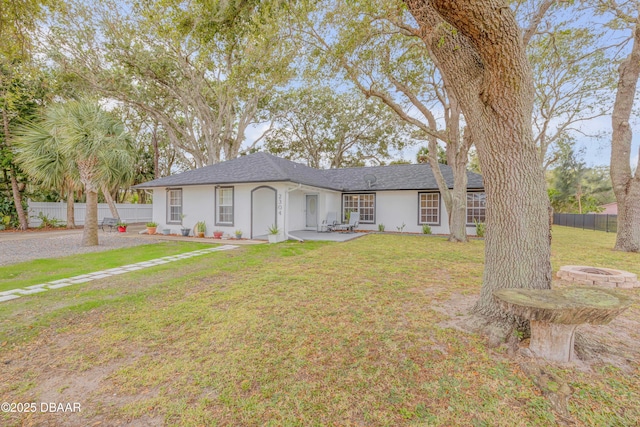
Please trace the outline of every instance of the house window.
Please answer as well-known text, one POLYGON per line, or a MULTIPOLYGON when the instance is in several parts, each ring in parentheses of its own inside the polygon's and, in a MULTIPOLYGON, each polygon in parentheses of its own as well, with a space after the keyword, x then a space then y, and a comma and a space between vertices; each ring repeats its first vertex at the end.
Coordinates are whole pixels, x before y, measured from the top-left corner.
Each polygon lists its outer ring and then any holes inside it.
POLYGON ((476 222, 480 222, 484 223, 486 220, 486 194, 482 192, 478 192, 474 193, 467 193, 467 224, 472 225, 476 222))
POLYGON ((233 204, 234 200, 234 187, 221 187, 217 189, 217 198, 216 202, 217 206, 216 211, 216 225, 233 225, 234 213, 234 208, 233 204))
POLYGON ((346 222, 347 212, 359 212, 361 223, 375 223, 375 194, 371 193, 367 194, 343 194, 343 209, 342 220, 346 222))
POLYGON ((440 225, 440 193, 419 193, 419 224, 431 224, 440 225))
POLYGON ((169 189, 167 192, 167 202, 168 206, 167 211, 167 223, 181 223, 182 207, 182 189, 169 189))

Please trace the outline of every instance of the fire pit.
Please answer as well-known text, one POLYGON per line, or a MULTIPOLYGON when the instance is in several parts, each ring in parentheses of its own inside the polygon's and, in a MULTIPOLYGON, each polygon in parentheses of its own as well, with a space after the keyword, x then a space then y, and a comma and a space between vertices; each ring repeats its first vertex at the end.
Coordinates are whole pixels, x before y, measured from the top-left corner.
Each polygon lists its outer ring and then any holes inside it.
POLYGON ((562 266, 556 275, 563 280, 583 285, 593 285, 611 288, 627 288, 640 287, 640 282, 638 282, 637 275, 627 272, 613 269, 585 266, 562 266))

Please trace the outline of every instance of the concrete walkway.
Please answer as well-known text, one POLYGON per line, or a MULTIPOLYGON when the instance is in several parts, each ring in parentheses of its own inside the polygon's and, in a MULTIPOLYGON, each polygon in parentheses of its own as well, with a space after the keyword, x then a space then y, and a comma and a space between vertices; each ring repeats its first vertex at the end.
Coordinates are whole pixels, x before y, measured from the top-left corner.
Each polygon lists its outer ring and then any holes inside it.
POLYGON ((35 285, 20 289, 16 289, 0 292, 0 302, 7 301, 19 298, 24 295, 28 295, 61 288, 71 285, 85 283, 93 280, 105 278, 151 267, 206 254, 212 252, 235 249, 239 246, 225 245, 180 254, 127 265, 124 266, 58 280, 42 284, 35 285))

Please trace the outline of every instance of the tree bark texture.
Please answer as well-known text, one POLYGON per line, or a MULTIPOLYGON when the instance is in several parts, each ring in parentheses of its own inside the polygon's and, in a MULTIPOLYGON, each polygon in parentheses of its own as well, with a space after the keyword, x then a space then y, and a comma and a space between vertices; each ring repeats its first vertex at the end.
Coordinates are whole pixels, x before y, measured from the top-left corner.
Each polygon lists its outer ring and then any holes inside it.
POLYGON ((450 234, 448 240, 451 242, 467 242, 468 240, 466 229, 467 187, 467 178, 466 163, 459 159, 456 163, 451 165, 454 169, 454 187, 449 191, 450 197, 450 202, 447 206, 449 219, 450 234))
POLYGON ((610 171, 618 208, 618 230, 614 249, 629 252, 640 252, 640 158, 634 175, 630 165, 631 156, 632 132, 630 119, 638 81, 640 74, 640 11, 638 11, 633 37, 633 45, 631 53, 619 67, 619 75, 618 86, 612 116, 612 138, 610 171))
POLYGON ((157 121, 154 125, 152 136, 153 153, 154 175, 154 179, 160 178, 159 157, 160 157, 158 141, 157 136, 157 130, 158 124, 157 121))
POLYGON ((473 136, 483 174, 487 203, 485 249, 485 268, 481 296, 474 309, 477 313, 494 318, 511 319, 510 315, 501 309, 493 299, 492 291, 503 288, 524 288, 549 289, 551 282, 548 206, 544 177, 533 138, 531 121, 534 97, 532 75, 521 37, 521 32, 507 2, 495 0, 404 0, 410 11, 420 25, 421 36, 437 60, 441 72, 456 96, 473 136))
POLYGON ((20 230, 27 230, 28 226, 28 220, 22 205, 22 195, 20 191, 16 175, 15 169, 13 169, 10 174, 11 185, 14 202, 20 225, 20 230))
POLYGON ((466 230, 466 199, 467 185, 466 162, 466 150, 460 150, 465 151, 464 158, 459 154, 459 145, 455 142, 451 142, 447 144, 448 163, 453 169, 454 184, 452 189, 448 188, 446 181, 440 170, 437 158, 437 141, 435 137, 429 136, 429 151, 428 160, 435 178, 445 206, 448 213, 448 222, 450 230, 448 241, 453 242, 468 242, 466 230), (450 152, 457 152, 454 154, 450 152))
POLYGON ((76 229, 75 222, 75 218, 74 195, 74 191, 70 189, 67 189, 67 222, 66 229, 76 229))
POLYGON ((95 170, 97 159, 93 158, 89 158, 77 162, 80 178, 85 190, 86 200, 86 207, 85 222, 83 231, 82 242, 82 246, 96 246, 99 244, 98 237, 98 188, 94 182, 95 170))
POLYGON ((86 191, 86 212, 85 221, 82 238, 82 246, 96 246, 99 244, 98 239, 98 194, 95 189, 86 191))
POLYGON ((448 191, 450 200, 447 206, 449 219, 450 234, 448 240, 452 242, 467 242, 468 240, 466 229, 467 219, 467 186, 468 180, 466 167, 468 160, 468 154, 469 150, 473 144, 470 130, 465 128, 464 137, 460 139, 459 130, 459 120, 460 114, 456 114, 456 124, 447 126, 450 133, 453 130, 455 134, 449 136, 455 138, 456 143, 451 142, 447 144, 446 150, 448 163, 453 169, 454 184, 452 189, 448 191))

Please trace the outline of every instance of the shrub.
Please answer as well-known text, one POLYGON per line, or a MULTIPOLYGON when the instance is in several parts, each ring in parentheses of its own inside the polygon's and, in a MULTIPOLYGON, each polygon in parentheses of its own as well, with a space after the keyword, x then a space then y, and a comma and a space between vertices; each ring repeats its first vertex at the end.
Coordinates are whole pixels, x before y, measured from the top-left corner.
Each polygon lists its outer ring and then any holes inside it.
POLYGON ((485 228, 486 226, 484 222, 479 222, 474 219, 474 221, 476 229, 476 235, 479 237, 484 237, 485 233, 485 228))
POLYGON ((37 218, 41 220, 41 224, 40 224, 39 228, 58 228, 64 226, 65 222, 55 218, 50 218, 46 215, 41 212, 40 211, 37 217, 37 218))
POLYGON ((378 225, 378 231, 380 232, 384 232, 385 230, 385 225, 381 223, 381 224, 378 225))
POLYGON ((279 233, 280 231, 276 224, 272 224, 268 229, 269 234, 274 235, 280 234, 279 233))
MULTIPOLYGON (((0 223, 6 227, 4 228, 19 228, 20 224, 17 212, 12 197, 0 194, 0 223)), ((28 207, 27 200, 23 200, 23 207, 26 213, 28 207)))
POLYGON ((428 224, 424 224, 422 227, 422 233, 425 234, 432 234, 432 232, 431 228, 428 224))
POLYGON ((11 221, 11 217, 8 215, 4 216, 1 216, 0 219, 0 230, 4 230, 9 225, 11 221))

